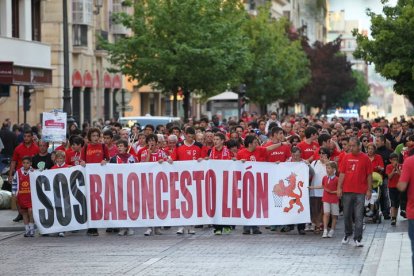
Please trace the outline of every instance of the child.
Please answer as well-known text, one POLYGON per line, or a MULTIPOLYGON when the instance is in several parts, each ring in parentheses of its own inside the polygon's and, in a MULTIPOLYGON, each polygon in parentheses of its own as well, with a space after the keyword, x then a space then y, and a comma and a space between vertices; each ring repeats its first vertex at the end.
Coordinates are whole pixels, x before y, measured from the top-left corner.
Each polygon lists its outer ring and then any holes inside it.
POLYGON ((66 152, 66 158, 65 163, 71 166, 81 165, 80 164, 81 158, 81 152, 82 148, 84 145, 84 140, 82 137, 78 136, 71 136, 69 140, 70 140, 70 147, 66 152))
MULTIPOLYGON (((71 166, 65 163, 66 157, 65 151, 57 150, 55 156, 55 164, 51 169, 51 170, 56 169, 58 169, 70 167, 71 166)), ((59 238, 60 237, 64 237, 65 235, 64 231, 63 232, 58 233, 59 238)))
POLYGON ((398 156, 396 153, 392 153, 391 155, 390 153, 390 164, 386 166, 386 173, 389 179, 388 184, 390 198, 391 204, 391 225, 394 226, 396 225, 396 221, 398 210, 400 206, 400 193, 397 188, 397 184, 399 180, 399 178, 401 174, 401 166, 398 161, 398 156))
POLYGON ((30 187, 30 172, 33 171, 31 166, 32 164, 31 157, 25 155, 22 159, 22 166, 15 174, 12 183, 12 189, 13 193, 16 197, 20 214, 22 214, 25 227, 25 232, 24 237, 34 237, 35 232, 34 225, 32 210, 31 194, 30 187))
POLYGON ((322 237, 325 238, 331 238, 333 237, 337 221, 339 214, 339 206, 338 204, 339 200, 337 196, 338 177, 336 175, 337 166, 336 163, 332 161, 326 164, 327 176, 323 176, 322 185, 324 190, 322 199, 324 215, 323 213, 323 221, 324 229, 322 237), (329 220, 332 215, 331 228, 328 233, 328 226, 329 220))

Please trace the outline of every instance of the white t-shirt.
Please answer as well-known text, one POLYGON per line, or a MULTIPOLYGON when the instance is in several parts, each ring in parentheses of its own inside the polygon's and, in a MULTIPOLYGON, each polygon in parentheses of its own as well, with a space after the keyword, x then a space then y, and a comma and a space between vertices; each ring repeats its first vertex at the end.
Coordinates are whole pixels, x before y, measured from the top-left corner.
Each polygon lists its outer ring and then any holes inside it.
MULTIPOLYGON (((322 184, 323 177, 327 175, 326 169, 326 165, 324 164, 319 160, 316 160, 311 163, 311 167, 313 168, 315 173, 310 184, 310 186, 321 186, 322 184)), ((311 189, 309 193, 310 197, 322 197, 323 195, 323 189, 311 189)))

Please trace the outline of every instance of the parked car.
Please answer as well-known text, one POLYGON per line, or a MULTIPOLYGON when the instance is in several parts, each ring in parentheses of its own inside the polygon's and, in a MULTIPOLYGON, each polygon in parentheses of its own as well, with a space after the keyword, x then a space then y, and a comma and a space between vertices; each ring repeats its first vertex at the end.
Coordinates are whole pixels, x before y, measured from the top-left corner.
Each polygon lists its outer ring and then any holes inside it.
POLYGON ((174 122, 180 125, 182 120, 178 117, 158 116, 133 116, 131 117, 121 117, 117 120, 122 124, 122 126, 130 127, 135 124, 139 124, 142 130, 143 129, 144 129, 147 124, 151 124, 155 127, 158 125, 165 125, 168 123, 174 122))

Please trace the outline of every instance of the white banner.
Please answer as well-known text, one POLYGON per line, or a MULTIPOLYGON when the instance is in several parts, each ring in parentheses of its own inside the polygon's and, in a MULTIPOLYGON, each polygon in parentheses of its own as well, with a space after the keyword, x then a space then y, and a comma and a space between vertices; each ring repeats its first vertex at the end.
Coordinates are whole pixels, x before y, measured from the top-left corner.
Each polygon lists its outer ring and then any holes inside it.
POLYGON ((67 114, 63 112, 43 112, 42 121, 42 141, 49 142, 62 142, 66 141, 66 130, 67 118, 67 114))
POLYGON ((31 188, 34 220, 41 233, 49 233, 94 228, 145 227, 152 226, 176 226, 210 224, 237 225, 280 225, 306 223, 310 221, 308 184, 309 180, 309 170, 306 164, 292 162, 280 164, 261 162, 219 161, 187 161, 168 163, 109 164, 102 166, 98 164, 88 164, 85 168, 80 166, 64 169, 35 172, 31 174, 31 188))

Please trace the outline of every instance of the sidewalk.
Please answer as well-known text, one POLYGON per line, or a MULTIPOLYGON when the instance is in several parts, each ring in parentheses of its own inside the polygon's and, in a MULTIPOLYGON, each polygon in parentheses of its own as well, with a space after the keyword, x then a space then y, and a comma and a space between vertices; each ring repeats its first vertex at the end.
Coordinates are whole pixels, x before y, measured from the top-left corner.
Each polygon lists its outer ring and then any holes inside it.
POLYGON ((17 215, 17 210, 0 210, 0 232, 11 232, 24 231, 24 226, 22 221, 21 221, 17 223, 12 221, 17 215))
POLYGON ((377 271, 377 276, 384 276, 393 275, 398 276, 413 275, 411 260, 411 245, 409 237, 407 232, 400 233, 389 233, 387 234, 380 261, 377 271))

